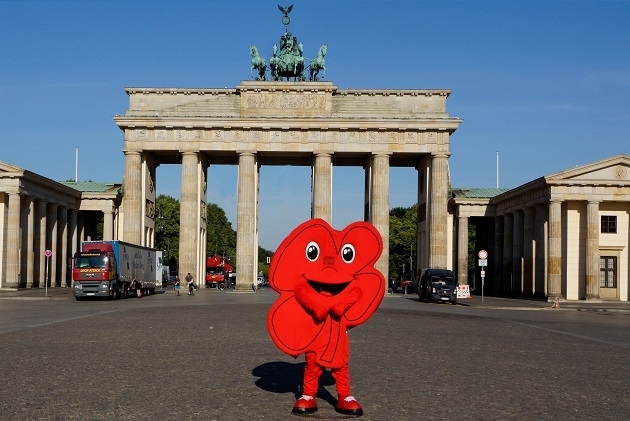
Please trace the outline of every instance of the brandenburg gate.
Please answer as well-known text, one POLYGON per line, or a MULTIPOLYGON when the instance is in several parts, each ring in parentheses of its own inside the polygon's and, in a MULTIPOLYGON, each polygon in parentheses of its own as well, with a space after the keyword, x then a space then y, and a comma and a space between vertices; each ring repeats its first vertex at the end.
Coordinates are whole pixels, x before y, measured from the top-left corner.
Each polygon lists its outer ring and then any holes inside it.
POLYGON ((207 169, 212 164, 238 164, 236 273, 238 290, 250 289, 257 275, 259 171, 262 165, 303 165, 312 167, 312 218, 321 218, 331 223, 333 170, 335 166, 362 166, 365 170, 365 219, 376 226, 384 239, 384 252, 377 266, 387 278, 389 254, 389 167, 414 167, 418 173, 418 267, 447 267, 448 226, 447 222, 449 138, 462 121, 447 114, 446 103, 450 90, 374 90, 338 89, 332 82, 314 81, 275 81, 251 80, 230 89, 128 88, 129 108, 124 115, 115 115, 114 120, 124 133, 125 172, 123 185, 122 220, 122 240, 146 246, 155 246, 156 167, 161 164, 181 164, 179 274, 191 273, 198 280, 205 276, 206 239, 207 169))

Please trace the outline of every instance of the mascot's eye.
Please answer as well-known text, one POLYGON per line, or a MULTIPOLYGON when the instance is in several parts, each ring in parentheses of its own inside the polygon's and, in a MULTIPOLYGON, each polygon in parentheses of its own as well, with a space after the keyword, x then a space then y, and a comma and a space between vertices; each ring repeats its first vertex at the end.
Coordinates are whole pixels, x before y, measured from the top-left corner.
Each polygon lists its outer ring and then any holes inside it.
POLYGON ((351 244, 346 244, 342 247, 341 256, 342 258, 345 263, 352 263, 355 257, 355 250, 353 245, 351 244))
POLYGON ((306 256, 308 260, 312 262, 316 260, 318 260, 317 259, 319 255, 319 247, 317 243, 312 241, 312 242, 308 243, 307 247, 306 248, 306 256))

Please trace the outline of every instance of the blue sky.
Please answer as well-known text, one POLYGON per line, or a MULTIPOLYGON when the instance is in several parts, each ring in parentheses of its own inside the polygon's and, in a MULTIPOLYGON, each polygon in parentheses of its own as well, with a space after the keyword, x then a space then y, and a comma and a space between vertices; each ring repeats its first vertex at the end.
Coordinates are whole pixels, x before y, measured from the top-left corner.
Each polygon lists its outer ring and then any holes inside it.
MULTIPOLYGON (((282 6, 294 5, 290 29, 305 46, 305 56, 312 57, 323 42, 328 44, 325 79, 341 88, 406 89, 452 89, 446 111, 464 121, 451 137, 450 173, 453 187, 494 187, 497 182, 497 150, 499 154, 499 187, 516 187, 535 178, 630 151, 630 1, 342 1, 288 1, 282 6)), ((132 0, 52 1, 0 1, 0 159, 57 181, 75 178, 75 149, 79 148, 78 180, 121 182, 124 168, 123 136, 111 117, 126 112, 129 102, 124 87, 233 87, 250 78, 249 44, 255 44, 263 56, 271 56, 271 47, 284 31, 276 1, 136 1, 132 0)), ((292 228, 310 216, 310 168, 299 167, 262 167, 260 194, 260 244, 273 250, 292 228)), ((363 219, 363 171, 358 168, 335 168, 333 176, 333 225, 340 229, 353 220, 363 219)), ((209 173, 209 201, 221 205, 236 229, 236 167, 211 167, 209 173)), ((390 206, 410 206, 415 202, 416 176, 414 169, 391 169, 390 206)), ((159 166, 156 191, 179 198, 179 166, 159 166)))

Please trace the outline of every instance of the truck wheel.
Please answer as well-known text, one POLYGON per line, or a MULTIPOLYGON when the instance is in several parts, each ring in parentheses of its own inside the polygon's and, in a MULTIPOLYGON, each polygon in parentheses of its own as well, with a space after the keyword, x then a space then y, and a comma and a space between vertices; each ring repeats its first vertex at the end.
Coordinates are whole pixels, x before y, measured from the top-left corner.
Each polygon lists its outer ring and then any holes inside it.
POLYGON ((125 299, 129 298, 129 290, 127 285, 125 285, 124 287, 123 285, 123 290, 122 295, 123 299, 125 299))
POLYGON ((111 293, 109 297, 111 301, 112 300, 116 300, 117 298, 117 291, 118 289, 119 288, 115 287, 111 289, 111 293))

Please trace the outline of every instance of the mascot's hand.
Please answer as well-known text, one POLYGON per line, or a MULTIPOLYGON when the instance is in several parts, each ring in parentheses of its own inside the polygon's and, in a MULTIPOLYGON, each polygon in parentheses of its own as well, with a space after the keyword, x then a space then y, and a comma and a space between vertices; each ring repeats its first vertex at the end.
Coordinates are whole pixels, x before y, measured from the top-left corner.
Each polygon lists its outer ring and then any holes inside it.
POLYGON ((317 305, 312 307, 313 316, 315 317, 316 321, 321 322, 325 320, 327 318, 329 310, 325 307, 321 305, 317 305))
POLYGON ((336 304, 331 308, 331 310, 332 314, 336 316, 337 318, 341 318, 343 316, 350 306, 344 302, 340 302, 336 304))
POLYGON ((347 294, 343 300, 337 303, 331 308, 331 312, 338 318, 342 317, 349 308, 360 299, 361 295, 361 290, 357 287, 355 287, 347 294))

